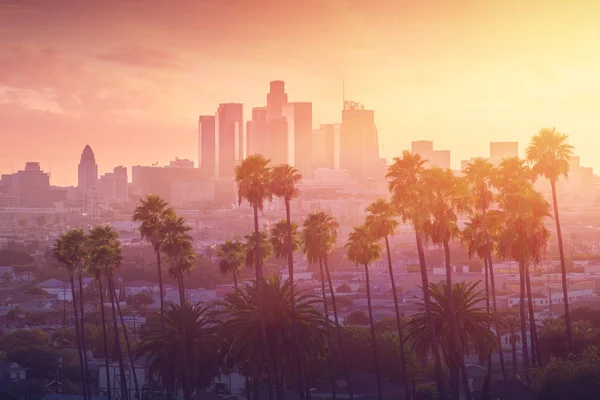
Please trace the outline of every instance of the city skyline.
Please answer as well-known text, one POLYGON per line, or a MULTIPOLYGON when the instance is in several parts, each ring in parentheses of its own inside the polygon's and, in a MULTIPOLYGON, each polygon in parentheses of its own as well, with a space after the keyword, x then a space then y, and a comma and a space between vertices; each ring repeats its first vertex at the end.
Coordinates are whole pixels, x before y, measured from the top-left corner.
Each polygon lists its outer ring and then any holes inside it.
POLYGON ((89 143, 97 154, 100 175, 119 165, 165 163, 177 156, 197 160, 197 115, 212 114, 217 103, 244 103, 244 122, 249 121, 252 107, 264 105, 264 89, 270 80, 283 79, 294 100, 313 102, 313 128, 340 122, 343 82, 347 97, 375 111, 378 134, 388 160, 418 139, 433 140, 439 148, 452 150, 452 168, 460 169, 460 161, 487 154, 489 141, 517 141, 521 150, 540 128, 553 126, 569 135, 583 165, 600 168, 594 150, 600 125, 594 114, 600 103, 598 58, 590 50, 600 34, 596 19, 600 5, 589 2, 528 2, 476 3, 459 0, 438 5, 383 0, 367 4, 350 0, 291 2, 260 0, 247 8, 239 1, 209 2, 183 2, 175 9, 160 1, 132 2, 15 1, 0 0, 0 112, 2 144, 0 148, 0 173, 14 172, 28 161, 39 161, 43 169, 52 172, 53 184, 75 184, 79 151, 89 143))

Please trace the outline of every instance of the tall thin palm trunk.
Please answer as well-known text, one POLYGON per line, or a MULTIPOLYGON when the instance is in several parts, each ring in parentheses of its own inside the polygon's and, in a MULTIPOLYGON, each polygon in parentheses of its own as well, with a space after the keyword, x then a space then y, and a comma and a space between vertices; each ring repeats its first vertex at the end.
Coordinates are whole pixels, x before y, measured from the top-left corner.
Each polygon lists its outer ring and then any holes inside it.
POLYGON ((184 308, 186 304, 183 276, 183 272, 179 271, 177 275, 179 290, 179 296, 181 311, 181 319, 180 323, 182 332, 182 348, 181 348, 183 364, 182 385, 184 400, 189 400, 191 397, 191 393, 188 358, 187 349, 188 341, 186 329, 186 321, 184 313, 184 308))
POLYGON ((466 367, 464 360, 463 349, 462 351, 463 345, 460 335, 458 324, 456 317, 454 299, 452 292, 452 272, 450 260, 450 256, 449 243, 445 240, 443 244, 445 256, 446 282, 446 293, 448 300, 448 308, 451 319, 454 349, 453 349, 459 365, 466 400, 471 400, 471 394, 466 367))
POLYGON ((401 323, 401 319, 398 298, 394 275, 392 266, 392 262, 389 242, 388 235, 385 235, 385 241, 388 264, 388 269, 391 285, 395 308, 397 330, 400 349, 402 368, 402 377, 405 388, 405 395, 407 400, 411 398, 410 393, 407 370, 406 358, 405 354, 403 333, 401 323))
MULTIPOLYGON (((155 248, 156 259, 159 288, 160 310, 161 335, 162 339, 163 349, 163 360, 166 360, 163 364, 163 376, 167 377, 169 374, 166 361, 168 359, 168 355, 166 337, 165 319, 164 312, 164 292, 162 275, 160 248, 155 248)), ((165 387, 167 395, 167 399, 171 399, 171 387, 165 387)))
POLYGON ((432 337, 432 351, 434 358, 434 363, 436 384, 440 395, 440 399, 447 399, 444 381, 444 376, 441 363, 439 339, 438 338, 435 326, 433 322, 431 303, 431 297, 429 284, 426 264, 421 233, 415 229, 415 233, 417 249, 419 260, 422 283, 423 291, 423 297, 428 324, 430 328, 432 337))
POLYGON ((554 215, 557 233, 557 238, 558 242, 561 265, 562 286, 563 290, 564 304, 565 313, 566 331, 569 351, 573 351, 572 329, 569 305, 568 290, 565 259, 562 236, 557 197, 556 190, 556 184, 555 180, 550 180, 552 192, 554 215))
MULTIPOLYGON (((495 323, 496 337, 497 342, 502 374, 505 382, 508 380, 507 375, 505 362, 504 355, 501 338, 500 327, 498 322, 496 319, 495 323)), ((497 303, 496 294, 495 281, 491 251, 488 250, 488 265, 490 278, 490 282, 492 298, 492 303, 493 311, 497 313, 497 303)))
POLYGON ((296 303, 294 293, 294 276, 293 253, 292 236, 291 217, 290 204, 289 199, 285 198, 286 218, 286 228, 287 232, 286 239, 286 246, 289 278, 290 282, 290 291, 292 319, 292 336, 294 351, 296 358, 296 364, 300 396, 300 400, 305 400, 304 383, 304 379, 302 369, 302 360, 297 329, 296 303))
POLYGON ((527 334, 526 323, 527 315, 525 309, 525 302, 526 298, 525 293, 526 289, 525 274, 525 265, 524 261, 519 261, 520 285, 520 302, 519 306, 520 312, 520 322, 522 345, 523 371, 524 370, 526 381, 528 385, 530 384, 529 363, 529 355, 527 341, 527 334))
POLYGON ((531 341, 532 367, 541 366, 541 358, 539 348, 539 344, 535 319, 534 310, 534 304, 532 296, 532 292, 530 278, 529 268, 526 264, 526 273, 525 277, 526 281, 526 288, 527 292, 530 330, 531 341))
POLYGON ((100 301, 101 321, 103 337, 103 343, 105 364, 106 380, 107 384, 108 400, 111 400, 112 395, 110 381, 110 370, 109 366, 108 345, 105 314, 104 305, 104 294, 101 277, 95 277, 98 283, 100 295, 100 301))
POLYGON ((129 338, 125 322, 122 313, 118 297, 117 292, 113 284, 113 291, 112 295, 116 304, 117 310, 125 339, 128 357, 132 372, 135 391, 135 400, 141 400, 139 391, 139 387, 136 370, 129 338))
POLYGON ((112 279, 112 274, 107 275, 109 295, 111 304, 112 318, 114 337, 114 342, 115 350, 117 354, 117 359, 119 367, 121 400, 128 400, 128 392, 127 383, 123 358, 120 342, 120 336, 118 327, 117 322, 117 316, 115 303, 115 299, 112 293, 114 292, 114 283, 112 279))
POLYGON ((269 344, 266 329, 262 299, 262 278, 261 241, 258 219, 258 207, 254 205, 254 219, 255 241, 255 261, 257 293, 257 298, 260 324, 261 326, 261 332, 267 367, 267 371, 266 375, 267 381, 269 400, 273 400, 273 369, 272 360, 270 354, 269 344))
POLYGON ((327 278, 331 296, 332 302, 332 310, 334 317, 338 342, 340 349, 340 354, 345 377, 346 377, 348 390, 350 399, 353 400, 354 396, 347 361, 345 350, 343 343, 341 332, 341 327, 339 323, 337 308, 334 289, 329 268, 328 263, 328 259, 325 255, 323 262, 327 278))
MULTIPOLYGON (((84 400, 88 400, 88 381, 83 356, 82 339, 83 335, 81 333, 79 322, 77 304, 74 280, 73 276, 71 274, 70 279, 74 315, 74 319, 76 331, 76 338, 78 350, 78 354, 80 363, 80 370, 82 378, 82 389, 84 400)), ((63 295, 63 301, 67 301, 66 300, 63 295)))
MULTIPOLYGON (((82 331, 81 340, 81 348, 83 355, 83 363, 85 367, 85 375, 88 380, 90 375, 90 370, 88 362, 87 349, 87 345, 85 339, 85 299, 83 295, 83 278, 81 275, 81 270, 78 274, 79 286, 79 306, 81 309, 81 333, 82 331)), ((88 391, 88 398, 91 399, 92 397, 92 386, 88 383, 87 387, 88 391)))
POLYGON ((321 283, 322 295, 323 300, 324 314, 327 324, 327 334, 328 350, 329 354, 328 355, 330 363, 331 373, 332 397, 333 400, 337 400, 336 387, 336 371, 335 364, 332 353, 331 338, 331 326, 329 316, 325 283, 325 277, 323 265, 323 261, 322 258, 319 262, 321 283))
POLYGON ((373 355, 375 366, 375 370, 377 382, 378 394, 378 399, 383 400, 383 394, 378 360, 377 347, 375 328, 374 324, 372 306, 371 296, 370 281, 368 265, 365 264, 364 267, 365 273, 365 277, 367 289, 368 311, 369 315, 370 329, 372 344, 373 355))

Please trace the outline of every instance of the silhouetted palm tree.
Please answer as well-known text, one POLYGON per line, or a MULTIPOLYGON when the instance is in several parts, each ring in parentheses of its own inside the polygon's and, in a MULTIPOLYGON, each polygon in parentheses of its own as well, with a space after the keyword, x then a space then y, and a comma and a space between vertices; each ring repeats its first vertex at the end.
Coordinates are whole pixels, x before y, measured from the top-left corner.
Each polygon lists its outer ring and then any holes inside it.
MULTIPOLYGON (((80 326, 78 311, 74 277, 81 269, 85 260, 86 254, 85 246, 86 238, 84 231, 80 229, 76 229, 65 232, 56 240, 52 250, 55 259, 65 266, 70 279, 76 335, 82 380, 82 389, 85 400, 89 399, 87 364, 84 358, 85 354, 85 346, 83 345, 84 337, 82 333, 85 327, 83 321, 80 326)), ((83 304, 83 297, 79 297, 79 301, 83 304)))
POLYGON ((534 179, 539 176, 543 176, 549 180, 551 185, 554 213, 561 264, 562 284, 564 301, 566 328, 567 338, 570 350, 572 350, 573 344, 571 322, 568 297, 568 287, 566 273, 566 268, 559 213, 558 203, 556 191, 556 182, 561 176, 568 177, 569 166, 573 151, 573 147, 567 143, 568 135, 556 131, 555 128, 542 128, 538 134, 532 137, 530 144, 526 151, 528 161, 533 164, 532 170, 534 179))
POLYGON ((416 243, 419 260, 425 308, 425 312, 429 316, 432 341, 432 350, 434 361, 436 385, 442 399, 447 398, 446 393, 442 368, 439 345, 431 313, 431 304, 429 284, 424 249, 424 242, 426 238, 423 226, 429 217, 429 211, 421 201, 422 196, 429 190, 423 184, 424 161, 419 155, 405 150, 400 158, 396 157, 388 169, 387 178, 393 206, 396 207, 403 221, 410 221, 415 232, 416 243))
MULTIPOLYGON (((170 215, 165 220, 161 230, 161 235, 164 239, 162 244, 161 249, 167 256, 170 266, 169 271, 169 275, 177 280, 179 292, 180 306, 183 308, 186 302, 183 275, 188 272, 193 268, 196 256, 193 250, 192 241, 192 237, 187 233, 192 229, 183 218, 170 215)), ((191 392, 190 377, 184 373, 182 376, 182 388, 184 400, 189 400, 191 397, 191 392)), ((183 361, 184 371, 188 371, 188 356, 185 348, 183 346, 180 350, 181 357, 183 361)), ((181 327, 183 339, 183 343, 187 343, 187 338, 186 325, 182 314, 181 327)))
MULTIPOLYGON (((256 282, 252 282, 241 286, 237 292, 228 294, 223 305, 223 311, 226 317, 223 327, 223 335, 229 346, 229 355, 236 364, 246 366, 248 375, 258 378, 264 370, 264 352, 258 315, 256 282)), ((296 358, 298 354, 294 348, 291 332, 292 326, 291 298, 292 292, 290 279, 282 281, 278 275, 264 280, 262 287, 265 320, 268 327, 268 343, 275 367, 275 376, 278 398, 283 398, 285 380, 298 376, 296 358)), ((315 360, 325 355, 327 330, 328 323, 315 306, 320 300, 305 292, 293 291, 296 298, 297 325, 300 350, 300 365, 306 367, 315 360)))
MULTIPOLYGON (((444 284, 431 284, 432 308, 433 323, 436 325, 438 337, 450 375, 450 385, 452 398, 460 398, 459 380, 460 360, 473 348, 481 358, 487 357, 490 352, 496 345, 496 340, 493 333, 489 329, 489 317, 485 309, 478 307, 477 304, 483 301, 482 291, 477 290, 478 282, 467 283, 461 282, 453 285, 450 294, 452 301, 448 298, 449 292, 444 284), (460 341, 461 345, 460 353, 456 354, 454 333, 446 327, 451 325, 454 318, 459 324, 460 341), (455 306, 451 308, 450 303, 455 306)), ((426 360, 431 351, 433 340, 429 326, 429 319, 426 312, 422 312, 413 316, 408 324, 408 334, 407 339, 412 345, 415 352, 421 359, 426 360)), ((424 308, 424 302, 420 301, 419 305, 424 308)))
POLYGON ((217 334, 220 327, 220 322, 212 308, 186 303, 182 306, 171 303, 164 314, 165 335, 163 335, 162 323, 157 323, 155 319, 149 318, 147 326, 142 334, 141 341, 134 352, 135 359, 147 358, 146 376, 149 381, 157 380, 173 394, 184 389, 183 383, 184 377, 191 377, 190 382, 192 389, 204 390, 210 385, 218 374, 222 363, 222 356, 218 350, 219 346, 219 338, 217 334), (182 357, 172 356, 179 353, 183 347, 191 360, 187 368, 184 367, 182 357), (187 334, 187 342, 183 341, 181 320, 185 321, 185 327, 187 334), (169 356, 164 358, 163 345, 166 341, 169 356))
MULTIPOLYGON (((328 255, 332 250, 337 241, 337 230, 339 225, 335 219, 329 214, 322 212, 316 212, 309 215, 303 224, 302 237, 302 241, 308 262, 314 265, 318 263, 320 267, 323 302, 326 318, 328 318, 327 301, 325 286, 325 279, 327 280, 329 288, 338 344, 340 349, 341 362, 348 387, 349 396, 353 400, 353 392, 342 338, 334 289, 328 264, 328 255)), ((335 399, 336 395, 335 390, 336 385, 335 376, 335 371, 333 365, 333 359, 331 359, 332 365, 332 394, 335 399)))
POLYGON ((231 272, 233 279, 235 288, 238 289, 238 284, 237 277, 245 261, 246 255, 246 250, 245 246, 242 242, 235 240, 237 241, 227 241, 219 246, 217 252, 217 257, 219 261, 219 266, 221 274, 225 275, 231 272))
MULTIPOLYGON (((348 241, 345 246, 348 252, 348 259, 356 264, 364 267, 368 304, 369 320, 371 335, 373 355, 377 380, 378 392, 378 396, 379 400, 383 400, 383 396, 376 345, 376 337, 373 317, 369 271, 369 267, 372 263, 380 258, 381 252, 380 246, 376 238, 370 234, 369 230, 364 226, 354 227, 353 231, 349 234, 348 241)), ((400 341, 400 347, 404 344, 400 341)))
POLYGON ((409 399, 410 395, 405 352, 403 344, 404 343, 400 312, 397 292, 392 265, 392 261, 389 242, 389 236, 393 236, 398 223, 396 219, 398 216, 393 206, 388 202, 381 198, 368 206, 366 210, 367 214, 365 224, 373 237, 379 239, 383 238, 385 241, 389 275, 394 302, 398 337, 399 338, 402 367, 402 373, 405 389, 406 398, 409 399))
MULTIPOLYGON (((261 155, 251 155, 242 161, 235 169, 235 178, 237 185, 238 202, 241 204, 242 200, 246 200, 253 209, 254 217, 254 227, 255 243, 261 243, 258 219, 258 212, 263 210, 264 202, 272 199, 271 173, 268 166, 270 161, 261 155)), ((262 335, 265 346, 264 346, 267 369, 267 383, 269 396, 269 400, 273 400, 273 393, 272 378, 274 371, 267 343, 267 336, 265 322, 262 307, 261 289, 262 275, 262 259, 260 253, 260 246, 256 246, 256 251, 254 252, 255 272, 257 285, 259 316, 261 323, 262 335)))
MULTIPOLYGON (((140 204, 135 210, 132 219, 135 222, 140 222, 141 224, 139 228, 142 238, 150 243, 155 253, 156 259, 159 290, 160 307, 161 317, 164 313, 164 290, 162 277, 161 258, 161 245, 163 240, 162 231, 165 220, 174 214, 173 209, 169 207, 167 202, 157 195, 150 194, 145 198, 140 200, 140 204)), ((167 348, 165 343, 164 347, 165 357, 167 356, 167 348)), ((167 397, 170 398, 170 393, 167 388, 167 397)))

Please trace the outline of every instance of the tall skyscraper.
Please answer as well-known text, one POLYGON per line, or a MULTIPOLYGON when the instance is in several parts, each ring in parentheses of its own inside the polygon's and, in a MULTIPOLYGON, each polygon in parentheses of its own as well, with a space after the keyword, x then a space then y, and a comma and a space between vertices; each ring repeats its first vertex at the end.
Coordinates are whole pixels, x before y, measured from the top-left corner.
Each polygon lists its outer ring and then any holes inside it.
POLYGON ((82 153, 78 169, 78 189, 82 192, 86 192, 94 190, 97 188, 98 174, 98 168, 95 159, 94 153, 89 145, 86 145, 82 153))
POLYGON ((228 103, 226 104, 220 104, 215 117, 215 129, 218 139, 216 144, 217 166, 216 176, 220 179, 234 179, 235 167, 244 157, 243 103, 228 103))
POLYGON ((340 138, 340 168, 348 170, 351 178, 358 179, 365 179, 374 178, 376 172, 380 166, 378 138, 378 134, 374 119, 374 110, 365 110, 363 105, 355 102, 345 101, 342 113, 342 128, 340 138))
POLYGON ((267 95, 267 105, 266 109, 267 113, 267 120, 278 118, 282 117, 282 110, 283 106, 287 104, 288 100, 288 96, 285 92, 285 83, 282 81, 271 81, 270 84, 270 91, 267 95))
POLYGON ((282 114, 287 120, 288 133, 287 137, 288 141, 288 151, 291 158, 288 162, 301 171, 305 170, 312 161, 312 103, 308 102, 293 102, 284 106, 282 110, 282 114))
POLYGON ((216 145, 215 116, 209 115, 207 116, 200 116, 198 123, 198 166, 203 176, 210 178, 216 178, 216 155, 218 151, 216 145))

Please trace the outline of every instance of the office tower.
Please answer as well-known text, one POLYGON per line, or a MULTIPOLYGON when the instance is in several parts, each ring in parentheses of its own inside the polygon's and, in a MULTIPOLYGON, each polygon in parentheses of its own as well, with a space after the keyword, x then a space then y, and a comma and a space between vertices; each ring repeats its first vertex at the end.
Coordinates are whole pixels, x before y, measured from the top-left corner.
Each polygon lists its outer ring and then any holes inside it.
POLYGON ((215 127, 215 116, 209 115, 199 116, 198 127, 198 142, 199 146, 198 153, 198 166, 201 171, 203 176, 210 178, 216 178, 216 164, 217 160, 216 155, 218 152, 215 127))
POLYGON ((98 174, 98 168, 95 160, 95 156, 90 146, 86 145, 81 155, 80 162, 78 166, 78 189, 83 193, 95 190, 97 188, 98 174))
POLYGON ((287 94, 285 92, 285 83, 282 81, 271 81, 270 84, 270 91, 267 95, 267 105, 266 109, 267 113, 267 117, 266 120, 270 120, 276 118, 280 118, 282 115, 282 110, 283 106, 287 104, 288 98, 287 94))
POLYGON ((340 139, 340 168, 348 170, 352 179, 365 179, 374 178, 375 171, 380 166, 379 157, 378 134, 374 119, 374 110, 365 110, 363 105, 353 102, 345 101, 342 113, 342 125, 340 139))
POLYGON ((431 164, 439 168, 445 169, 449 169, 451 165, 451 152, 448 150, 434 150, 430 160, 431 164))
POLYGON ((422 141, 413 141, 411 144, 411 149, 412 153, 416 153, 420 155, 424 158, 431 155, 432 152, 433 154, 433 143, 434 142, 430 141, 420 140, 422 141))
POLYGON ((514 157, 518 157, 518 142, 490 142, 490 158, 496 160, 502 160, 503 158, 514 157))
POLYGON ((112 203, 123 203, 127 201, 128 195, 128 178, 127 169, 122 166, 114 167, 113 172, 107 173, 101 176, 98 181, 98 195, 100 199, 112 203))
POLYGON ((138 196, 143 197, 150 193, 159 195, 175 207, 185 207, 213 200, 215 191, 215 179, 204 179, 202 170, 194 168, 192 160, 175 160, 165 167, 151 166, 132 166, 132 186, 134 193, 138 196))
POLYGON ((323 124, 317 129, 313 130, 313 141, 312 145, 313 151, 313 158, 317 166, 332 169, 340 169, 340 154, 339 150, 340 142, 341 124, 323 124))
POLYGON ((308 102, 294 102, 288 104, 283 107, 282 114, 287 120, 288 133, 287 137, 288 141, 288 150, 290 158, 289 163, 301 171, 307 168, 312 160, 312 103, 308 102))
POLYGON ((19 207, 46 207, 52 204, 50 193, 50 184, 49 175, 41 170, 39 162, 27 162, 24 169, 12 175, 10 182, 11 186, 10 190, 15 198, 19 207))
POLYGON ((220 179, 233 179, 235 175, 235 168, 238 163, 242 161, 244 157, 243 118, 243 105, 240 103, 228 103, 226 104, 220 104, 215 116, 215 129, 218 138, 217 143, 218 148, 216 149, 217 159, 217 170, 215 175, 220 179))

